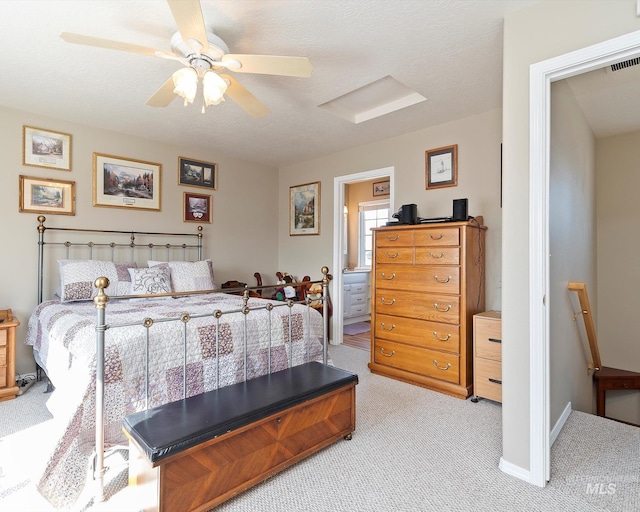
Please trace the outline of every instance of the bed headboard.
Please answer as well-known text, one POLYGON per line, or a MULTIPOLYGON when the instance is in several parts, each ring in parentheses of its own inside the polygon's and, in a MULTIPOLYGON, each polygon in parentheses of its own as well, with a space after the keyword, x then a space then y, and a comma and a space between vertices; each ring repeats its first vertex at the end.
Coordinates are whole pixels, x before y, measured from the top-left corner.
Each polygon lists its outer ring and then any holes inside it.
POLYGON ((142 261, 143 256, 150 260, 185 260, 192 259, 203 260, 203 226, 197 226, 197 232, 185 233, 158 232, 127 230, 112 230, 57 227, 45 226, 46 216, 37 216, 38 226, 38 305, 42 302, 45 289, 45 274, 49 271, 53 272, 53 265, 57 259, 89 259, 113 261, 142 261), (45 251, 46 246, 51 247, 45 251), (52 232, 52 237, 47 233, 52 232))

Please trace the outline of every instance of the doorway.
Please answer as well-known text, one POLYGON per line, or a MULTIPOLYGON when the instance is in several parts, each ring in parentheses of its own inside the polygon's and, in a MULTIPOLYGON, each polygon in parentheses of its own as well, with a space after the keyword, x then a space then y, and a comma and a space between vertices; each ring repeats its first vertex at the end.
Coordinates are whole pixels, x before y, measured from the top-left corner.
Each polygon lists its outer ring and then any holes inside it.
POLYGON ((531 66, 530 81, 530 201, 529 218, 530 246, 529 273, 531 277, 529 290, 530 308, 529 316, 530 364, 530 467, 529 476, 531 483, 543 487, 550 478, 550 426, 549 345, 550 341, 549 322, 550 302, 548 298, 549 283, 549 215, 550 109, 550 91, 552 82, 597 69, 621 61, 630 59, 640 54, 640 35, 639 31, 538 63, 531 66))
POLYGON ((394 195, 394 167, 387 167, 341 176, 334 178, 334 234, 333 257, 333 267, 335 271, 333 277, 332 297, 334 314, 332 316, 332 344, 342 344, 343 340, 344 319, 343 315, 344 305, 342 292, 344 288, 344 275, 342 271, 345 266, 344 256, 347 244, 345 217, 345 208, 346 187, 350 184, 370 180, 389 179, 389 210, 394 211, 393 199, 394 195))

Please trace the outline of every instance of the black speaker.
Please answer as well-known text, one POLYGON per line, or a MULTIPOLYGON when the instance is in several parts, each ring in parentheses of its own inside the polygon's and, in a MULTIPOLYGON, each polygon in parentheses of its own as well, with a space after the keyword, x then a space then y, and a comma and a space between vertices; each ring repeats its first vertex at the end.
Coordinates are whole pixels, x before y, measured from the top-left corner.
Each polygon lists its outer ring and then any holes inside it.
POLYGON ((458 199, 453 200, 453 212, 452 221, 466 221, 468 218, 468 198, 458 199))

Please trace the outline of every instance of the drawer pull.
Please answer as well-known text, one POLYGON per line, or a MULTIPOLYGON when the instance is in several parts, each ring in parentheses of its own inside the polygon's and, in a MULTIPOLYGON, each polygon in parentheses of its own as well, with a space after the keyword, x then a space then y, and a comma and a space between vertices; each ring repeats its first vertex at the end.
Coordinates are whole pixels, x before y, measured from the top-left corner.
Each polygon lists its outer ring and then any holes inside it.
POLYGON ((390 328, 386 328, 384 323, 380 322, 382 323, 380 325, 382 330, 389 331, 391 331, 396 328, 395 324, 392 324, 390 328))
POLYGON ((380 351, 383 356, 388 357, 392 357, 395 353, 395 351, 393 349, 390 353, 386 353, 384 348, 382 347, 380 347, 380 351))
POLYGON ((502 385, 502 381, 497 379, 489 378, 488 377, 489 382, 496 384, 502 385))
POLYGON ((388 241, 397 241, 399 239, 399 235, 397 235, 394 237, 393 238, 389 235, 386 236, 386 237, 388 241))
POLYGON ((436 274, 434 277, 434 279, 435 281, 440 284, 444 284, 448 283, 451 279, 451 276, 449 276, 445 279, 444 280, 440 280, 436 274))
POLYGON ((451 335, 450 333, 447 333, 446 337, 443 338, 439 336, 437 331, 433 331, 433 337, 440 341, 447 341, 450 339, 451 335))
POLYGON ((429 256, 430 255, 431 258, 436 259, 440 259, 444 257, 445 255, 444 251, 443 253, 442 251, 438 257, 438 255, 434 255, 430 250, 429 256))
POLYGON ((392 299, 391 302, 386 302, 384 297, 381 298, 381 303, 385 305, 393 305, 395 302, 395 298, 392 299))
POLYGON ((432 240, 441 240, 444 236, 444 235, 442 232, 438 237, 434 237, 434 235, 432 234, 429 235, 432 240))
POLYGON ((500 343, 503 341, 500 339, 492 338, 488 338, 489 343, 490 342, 496 343, 500 343))
POLYGON ((451 366, 451 363, 446 363, 448 364, 444 367, 442 367, 438 366, 437 360, 434 359, 433 362, 434 367, 435 367, 440 370, 444 371, 448 370, 451 366))
POLYGON ((392 254, 388 252, 386 254, 388 258, 393 258, 393 259, 398 257, 399 256, 399 252, 394 253, 396 254, 392 254))
POLYGON ((447 305, 444 309, 441 309, 437 303, 434 303, 434 309, 435 309, 440 312, 447 312, 451 309, 451 305, 447 305))
POLYGON ((386 277, 384 272, 381 273, 381 278, 387 280, 393 280, 396 276, 396 274, 394 272, 390 277, 386 277))

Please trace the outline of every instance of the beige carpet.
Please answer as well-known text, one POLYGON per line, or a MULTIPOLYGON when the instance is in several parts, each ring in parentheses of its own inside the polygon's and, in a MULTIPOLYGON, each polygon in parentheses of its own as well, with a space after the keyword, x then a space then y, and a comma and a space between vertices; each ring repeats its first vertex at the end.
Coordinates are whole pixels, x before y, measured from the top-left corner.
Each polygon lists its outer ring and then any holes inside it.
MULTIPOLYGON (((583 512, 587 511, 636 512, 640 509, 640 429, 587 414, 573 412, 552 449, 552 480, 546 488, 540 489, 502 473, 498 467, 501 450, 501 405, 485 400, 476 404, 371 374, 366 367, 369 355, 364 351, 342 346, 330 348, 335 365, 359 373, 360 381, 357 390, 357 426, 351 441, 340 441, 218 507, 217 512, 334 511, 536 511, 583 512)), ((0 511, 52 511, 33 488, 36 468, 44 462, 40 446, 46 446, 46 433, 54 426, 45 413, 41 390, 36 385, 21 399, 0 404, 0 511), (9 425, 19 421, 20 427, 36 421, 41 423, 19 431, 9 425)), ((94 505, 86 488, 76 510, 138 511, 126 486, 126 475, 122 455, 118 453, 106 462, 116 466, 107 475, 109 501, 94 505)))

